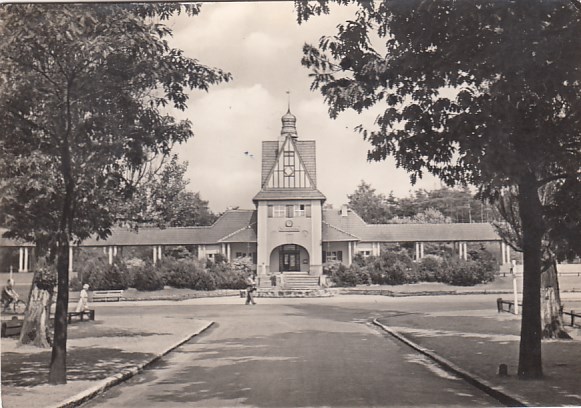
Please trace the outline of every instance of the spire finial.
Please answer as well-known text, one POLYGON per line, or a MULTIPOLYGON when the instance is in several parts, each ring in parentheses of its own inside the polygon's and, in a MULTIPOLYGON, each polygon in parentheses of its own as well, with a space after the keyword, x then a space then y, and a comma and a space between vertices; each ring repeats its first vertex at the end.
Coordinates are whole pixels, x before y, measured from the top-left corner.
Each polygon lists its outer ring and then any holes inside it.
POLYGON ((284 139, 287 135, 291 135, 295 139, 297 138, 296 123, 296 117, 291 113, 290 108, 290 91, 286 91, 288 100, 288 109, 286 114, 281 118, 282 124, 281 137, 284 139))

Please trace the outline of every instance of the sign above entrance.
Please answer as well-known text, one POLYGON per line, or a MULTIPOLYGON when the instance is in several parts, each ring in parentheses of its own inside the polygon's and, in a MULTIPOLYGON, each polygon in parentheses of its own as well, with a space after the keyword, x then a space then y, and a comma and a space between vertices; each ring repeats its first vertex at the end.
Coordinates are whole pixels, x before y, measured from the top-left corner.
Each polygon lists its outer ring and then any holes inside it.
POLYGON ((296 227, 292 228, 284 227, 280 227, 279 230, 279 232, 300 232, 300 229, 296 227))

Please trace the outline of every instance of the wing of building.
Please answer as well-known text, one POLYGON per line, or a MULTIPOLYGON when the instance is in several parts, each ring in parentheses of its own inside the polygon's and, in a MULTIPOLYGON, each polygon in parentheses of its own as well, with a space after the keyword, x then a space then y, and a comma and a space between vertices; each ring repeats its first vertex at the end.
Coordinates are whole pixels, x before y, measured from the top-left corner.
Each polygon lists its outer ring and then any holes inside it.
MULTIPOLYGON (((261 279, 282 273, 300 273, 316 276, 322 275, 324 263, 332 260, 350 264, 356 253, 367 256, 380 254, 382 244, 411 243, 415 244, 415 259, 425 256, 424 243, 451 242, 461 258, 467 257, 467 242, 495 242, 498 248, 502 265, 508 262, 510 249, 503 243, 490 224, 368 224, 347 206, 337 209, 324 209, 325 196, 317 187, 316 141, 312 140, 300 140, 296 128, 296 118, 289 110, 282 118, 281 133, 276 140, 262 142, 262 171, 259 190, 253 199, 255 209, 226 211, 212 226, 183 228, 141 228, 137 231, 126 229, 113 229, 108 240, 88 239, 79 246, 86 247, 102 247, 111 261, 121 248, 132 246, 149 246, 154 263, 163 256, 164 248, 174 246, 191 246, 200 258, 211 258, 220 253, 230 260, 239 257, 251 257, 261 279)), ((19 271, 28 271, 30 244, 0 238, 0 247, 19 248, 19 271)))

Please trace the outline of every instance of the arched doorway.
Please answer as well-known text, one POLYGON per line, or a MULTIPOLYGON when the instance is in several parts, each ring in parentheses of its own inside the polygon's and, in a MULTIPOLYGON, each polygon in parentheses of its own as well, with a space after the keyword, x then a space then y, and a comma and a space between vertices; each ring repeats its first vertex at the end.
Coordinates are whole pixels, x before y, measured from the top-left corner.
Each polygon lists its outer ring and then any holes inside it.
POLYGON ((274 248, 271 253, 270 260, 271 270, 276 267, 279 272, 287 273, 298 272, 309 272, 310 257, 308 251, 302 246, 294 244, 285 244, 274 248))

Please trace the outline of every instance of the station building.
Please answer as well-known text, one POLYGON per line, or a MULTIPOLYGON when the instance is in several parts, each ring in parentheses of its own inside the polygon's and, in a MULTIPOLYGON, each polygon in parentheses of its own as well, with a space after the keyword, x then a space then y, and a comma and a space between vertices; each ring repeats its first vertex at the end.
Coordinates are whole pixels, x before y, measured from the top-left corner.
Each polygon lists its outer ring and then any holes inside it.
MULTIPOLYGON (((325 208, 326 197, 317 187, 316 141, 299 139, 296 126, 296 118, 289 110, 283 117, 280 135, 274 140, 262 141, 262 154, 260 187, 253 198, 254 208, 247 210, 227 210, 212 226, 171 228, 162 229, 143 227, 136 231, 119 228, 112 230, 112 235, 106 240, 88 239, 80 247, 100 247, 109 257, 110 263, 123 247, 150 246, 152 259, 154 263, 163 257, 164 248, 175 246, 194 247, 199 259, 212 258, 219 253, 229 260, 241 257, 250 257, 255 265, 260 282, 270 282, 273 276, 296 274, 307 275, 314 279, 323 276, 323 263, 331 261, 339 261, 349 265, 357 253, 363 256, 379 255, 383 244, 413 244, 415 260, 425 257, 425 243, 451 243, 460 257, 466 259, 468 244, 476 242, 494 244, 500 264, 510 263, 510 248, 503 242, 489 223, 435 224, 368 224, 347 205, 337 209, 325 208)), ((3 238, 0 230, 0 247, 18 249, 18 271, 25 272, 29 269, 31 245, 3 238)), ((74 251, 72 247, 69 262, 72 273, 74 269, 74 251)))

